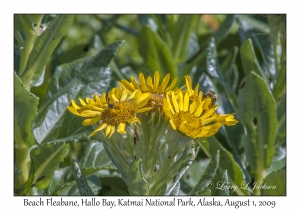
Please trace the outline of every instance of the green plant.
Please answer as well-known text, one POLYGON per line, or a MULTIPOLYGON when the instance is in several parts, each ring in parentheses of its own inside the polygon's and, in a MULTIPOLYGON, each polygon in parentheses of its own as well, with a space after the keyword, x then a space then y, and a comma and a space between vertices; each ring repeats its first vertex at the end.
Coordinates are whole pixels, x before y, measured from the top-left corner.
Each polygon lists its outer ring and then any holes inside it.
MULTIPOLYGON (((140 186, 133 185, 135 179, 125 179, 114 158, 107 151, 109 146, 99 141, 101 134, 92 137, 88 137, 93 131, 92 126, 83 126, 80 118, 71 114, 67 109, 73 99, 84 98, 92 98, 95 93, 100 95, 119 85, 117 81, 130 80, 130 76, 138 78, 139 73, 152 77, 157 70, 161 77, 170 73, 170 80, 177 78, 177 88, 185 85, 185 75, 189 75, 194 85, 200 83, 199 89, 204 93, 209 90, 213 90, 217 96, 218 111, 222 113, 234 113, 239 123, 234 126, 221 128, 217 134, 206 139, 195 139, 194 158, 179 175, 162 178, 161 186, 173 179, 173 186, 162 192, 159 187, 153 191, 154 194, 217 195, 285 195, 286 141, 286 15, 169 15, 15 15, 14 88, 14 195, 118 195, 143 194, 143 173, 138 173, 142 161, 150 161, 151 157, 141 153, 136 155, 145 158, 134 160, 128 170, 132 177, 140 177, 140 186), (218 189, 216 185, 210 188, 208 183, 225 183, 230 186, 238 186, 235 190, 218 189), (277 188, 263 190, 253 187, 264 183, 277 188), (248 187, 242 187, 243 183, 248 183, 248 187)), ((129 139, 130 143, 128 151, 134 152, 133 140, 129 139)), ((155 133, 151 129, 144 127, 143 132, 155 133)))

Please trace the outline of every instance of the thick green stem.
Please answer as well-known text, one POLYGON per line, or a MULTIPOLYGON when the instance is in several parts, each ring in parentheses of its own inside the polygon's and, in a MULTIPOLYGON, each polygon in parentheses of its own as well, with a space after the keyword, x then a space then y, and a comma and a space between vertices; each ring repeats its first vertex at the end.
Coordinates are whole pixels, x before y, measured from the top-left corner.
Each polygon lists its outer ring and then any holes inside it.
MULTIPOLYGON (((255 180, 253 192, 253 195, 261 195, 261 191, 259 187, 256 187, 263 184, 263 181, 265 177, 265 158, 266 160, 265 153, 263 136, 262 132, 261 127, 258 127, 257 134, 258 150, 257 167, 255 171, 255 180)), ((258 118, 259 122, 262 122, 262 120, 258 118)))
POLYGON ((24 71, 26 67, 30 53, 34 45, 35 40, 37 36, 34 36, 34 33, 25 33, 25 40, 24 44, 20 50, 20 59, 21 57, 20 63, 20 67, 19 74, 21 75, 24 71))
POLYGON ((253 188, 253 195, 261 195, 261 191, 260 186, 261 184, 262 186, 265 175, 265 170, 263 168, 259 167, 258 168, 255 175, 255 180, 253 188))
POLYGON ((15 142, 14 146, 15 156, 15 160, 16 166, 21 172, 20 178, 17 179, 16 187, 19 187, 26 182, 29 174, 30 164, 30 148, 23 142, 21 134, 19 128, 16 124, 16 120, 15 119, 14 134, 15 142))

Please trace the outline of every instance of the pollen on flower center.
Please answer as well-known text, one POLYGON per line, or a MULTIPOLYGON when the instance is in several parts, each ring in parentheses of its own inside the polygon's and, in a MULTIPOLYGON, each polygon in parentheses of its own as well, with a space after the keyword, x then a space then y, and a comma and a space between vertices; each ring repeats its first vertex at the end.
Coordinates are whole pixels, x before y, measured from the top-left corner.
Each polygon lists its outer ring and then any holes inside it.
POLYGON ((179 127, 182 122, 186 122, 185 125, 186 129, 191 132, 195 131, 196 130, 201 129, 203 127, 202 122, 199 118, 195 117, 194 115, 187 111, 183 112, 184 111, 182 111, 175 113, 173 116, 173 121, 176 127, 176 128, 180 128, 179 127))
POLYGON ((135 109, 134 105, 132 102, 126 101, 118 101, 105 108, 105 109, 102 113, 102 118, 103 122, 112 125, 118 125, 121 123, 125 123, 134 117, 135 109))
POLYGON ((152 100, 153 101, 158 105, 161 106, 163 105, 163 100, 165 97, 165 95, 164 94, 156 93, 151 93, 151 95, 150 93, 151 97, 150 104, 152 100))

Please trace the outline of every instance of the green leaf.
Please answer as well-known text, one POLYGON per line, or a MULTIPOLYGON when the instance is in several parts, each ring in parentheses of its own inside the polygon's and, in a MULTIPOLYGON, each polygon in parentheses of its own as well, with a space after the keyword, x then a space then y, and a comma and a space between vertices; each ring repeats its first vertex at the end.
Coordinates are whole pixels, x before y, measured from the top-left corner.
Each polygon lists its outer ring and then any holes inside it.
POLYGON ((223 174, 221 179, 218 181, 217 185, 221 185, 223 187, 217 186, 216 185, 216 190, 214 194, 214 195, 225 196, 229 196, 229 188, 225 187, 228 186, 229 186, 229 184, 227 170, 225 170, 223 174))
POLYGON ((238 53, 238 49, 235 45, 230 51, 222 63, 220 67, 221 72, 227 84, 229 84, 233 91, 235 91, 237 86, 239 77, 239 73, 236 66, 236 60, 238 53))
POLYGON ((32 87, 33 86, 39 85, 42 79, 41 78, 43 75, 44 69, 46 65, 54 50, 61 40, 64 37, 71 25, 75 16, 73 15, 57 15, 54 20, 36 41, 32 50, 30 54, 28 62, 24 72, 22 75, 22 79, 29 80, 27 79, 32 79, 30 82, 32 87))
POLYGON ((26 181, 22 186, 17 189, 16 188, 15 194, 18 195, 26 195, 27 192, 32 188, 35 176, 34 171, 35 173, 35 165, 33 164, 31 164, 29 173, 28 178, 26 181))
POLYGON ((246 76, 250 74, 252 71, 254 72, 263 78, 264 78, 265 81, 267 81, 264 74, 263 73, 256 56, 255 53, 253 45, 251 39, 247 39, 242 45, 240 49, 241 58, 244 72, 246 76))
POLYGON ((204 173, 210 161, 210 158, 204 158, 206 159, 195 160, 188 169, 182 178, 183 182, 184 180, 184 185, 182 182, 181 185, 182 185, 186 188, 184 192, 189 193, 196 184, 198 183, 199 179, 204 173), (188 190, 189 188, 189 192, 188 190))
MULTIPOLYGON (((166 15, 162 14, 151 15, 150 16, 155 22, 156 26, 154 29, 154 23, 152 28, 151 26, 151 28, 152 30, 158 33, 158 34, 162 39, 168 46, 171 46, 172 44, 171 36, 170 35, 167 24, 167 19, 166 15)), ((149 27, 150 25, 151 19, 149 19, 148 21, 149 27)))
POLYGON ((257 183, 257 186, 259 186, 263 187, 261 191, 263 196, 285 196, 286 194, 286 169, 282 169, 284 170, 277 171, 272 173, 265 178, 264 183, 257 183))
POLYGON ((40 189, 44 189, 47 188, 52 178, 52 176, 57 165, 63 160, 69 145, 67 144, 45 144, 31 150, 31 154, 32 164, 34 165, 35 171, 35 178, 33 183, 37 182, 36 183, 36 187, 40 189))
MULTIPOLYGON (((228 36, 229 33, 231 28, 234 24, 236 20, 236 16, 234 15, 227 15, 226 19, 224 21, 216 32, 210 36, 202 43, 201 42, 201 47, 190 59, 186 61, 182 68, 183 69, 181 75, 181 76, 188 75, 190 74, 192 70, 195 66, 199 66, 203 64, 205 59, 206 53, 206 48, 207 46, 211 41, 213 37, 217 45, 228 36)), ((177 78, 179 79, 178 83, 181 84, 182 78, 177 78)), ((198 73, 197 71, 196 74, 198 73)))
MULTIPOLYGON (((229 35, 231 29, 236 21, 236 15, 227 15, 226 19, 224 20, 218 29, 215 33, 213 33, 212 37, 215 39, 217 44, 218 44, 223 40, 229 35)), ((208 41, 211 39, 206 40, 208 41)))
POLYGON ((149 195, 149 185, 145 179, 144 178, 142 166, 142 160, 140 159, 135 161, 134 161, 130 167, 128 172, 127 179, 128 190, 130 195, 149 195))
POLYGON ((189 15, 183 14, 185 15, 180 15, 176 23, 172 39, 173 47, 172 45, 173 58, 175 59, 176 63, 182 62, 186 58, 186 54, 190 37, 191 37, 191 34, 196 22, 199 17, 199 15, 193 15, 187 14, 189 15))
POLYGON ((62 65, 57 68, 51 82, 50 82, 46 97, 43 104, 41 105, 39 113, 35 119, 33 125, 33 132, 38 142, 43 142, 45 139, 50 140, 54 140, 61 125, 59 123, 63 122, 62 120, 66 111, 68 112, 67 107, 70 103, 71 99, 77 99, 80 97, 84 98, 88 97, 92 97, 95 93, 99 94, 108 90, 110 81, 110 71, 106 68, 124 41, 117 41, 103 48, 98 54, 93 57, 74 61, 71 63, 62 65))
POLYGON ((44 16, 44 14, 31 14, 30 17, 34 27, 36 28, 40 28, 42 20, 44 16))
POLYGON ((286 167, 286 149, 282 147, 278 147, 275 151, 272 161, 271 165, 270 166, 267 170, 266 172, 266 176, 270 174, 275 171, 280 170, 286 167))
POLYGON ((254 47, 259 50, 258 51, 259 55, 262 57, 261 68, 263 73, 265 77, 270 79, 272 82, 276 77, 275 75, 276 73, 274 54, 274 46, 273 46, 269 34, 264 31, 269 28, 267 27, 269 26, 265 25, 265 29, 254 27, 256 26, 252 24, 245 24, 244 21, 240 21, 242 22, 240 29, 239 27, 239 33, 241 40, 242 43, 246 41, 249 39, 254 42, 253 43, 254 47))
MULTIPOLYGON (((75 180, 74 184, 71 184, 59 190, 59 196, 79 196, 81 195, 80 191, 77 186, 76 182, 75 180)), ((87 184, 94 195, 97 195, 101 189, 102 188, 101 183, 98 178, 99 177, 93 176, 91 176, 87 178, 86 179, 87 184)))
POLYGON ((253 29, 257 29, 261 31, 261 32, 266 34, 270 32, 270 28, 268 26, 267 22, 263 22, 261 19, 261 17, 257 17, 262 15, 237 15, 238 21, 239 21, 239 25, 245 29, 249 28, 253 29))
POLYGON ((250 165, 252 173, 262 173, 271 163, 274 151, 274 141, 275 143, 277 125, 275 103, 274 99, 266 83, 260 76, 253 72, 249 72, 243 81, 244 86, 240 89, 238 98, 239 108, 237 112, 237 119, 241 121, 245 127, 246 131, 245 140, 245 151, 247 160, 250 165))
POLYGON ((206 60, 207 71, 210 75, 211 76, 218 81, 225 91, 227 96, 233 107, 233 108, 237 108, 237 98, 235 93, 229 85, 229 84, 225 82, 224 77, 221 72, 219 65, 219 62, 217 56, 216 42, 215 42, 214 38, 212 38, 210 43, 209 43, 207 55, 206 60))
MULTIPOLYGON (((90 179, 91 176, 97 172, 107 169, 111 171, 115 171, 117 170, 112 162, 108 156, 104 148, 102 143, 95 141, 93 141, 86 145, 82 153, 78 162, 79 167, 80 167, 82 172, 87 179, 90 179)), ((56 170, 48 187, 45 192, 49 195, 75 195, 71 193, 80 193, 75 190, 78 188, 73 186, 77 183, 75 181, 75 177, 71 175, 71 167, 64 167, 66 168, 56 170)), ((54 140, 56 141, 44 143, 47 144, 52 144, 61 141, 59 140, 54 140)), ((97 187, 95 190, 99 190, 97 187)), ((93 192, 95 192, 93 188, 93 192)))
POLYGON ((170 194, 168 195, 173 196, 178 196, 180 192, 180 182, 177 182, 174 187, 170 194))
POLYGON ((15 122, 14 131, 14 137, 17 145, 20 144, 24 143, 29 146, 33 146, 36 142, 31 130, 31 125, 33 120, 37 114, 38 99, 35 95, 31 94, 27 89, 26 90, 23 84, 16 74, 14 72, 14 124, 15 122))
POLYGON ((30 15, 26 14, 28 15, 23 15, 17 14, 19 15, 14 15, 14 30, 21 31, 30 31, 34 32, 35 31, 34 28, 33 24, 31 20, 30 15))
POLYGON ((66 185, 71 185, 71 183, 75 183, 74 179, 76 179, 72 176, 73 179, 70 179, 70 174, 71 168, 69 165, 68 167, 60 168, 56 169, 48 186, 45 190, 45 195, 59 195, 59 189, 66 185))
POLYGON ((97 141, 93 141, 88 144, 84 149, 83 153, 81 155, 79 163, 80 166, 85 175, 91 174, 98 171, 102 169, 117 170, 115 166, 108 155, 107 154, 103 145, 103 144, 97 141))
POLYGON ((48 141, 40 145, 53 144, 61 143, 65 144, 68 143, 72 143, 87 142, 92 140, 87 136, 91 133, 87 132, 83 131, 84 132, 80 132, 73 135, 71 135, 65 138, 61 138, 50 141, 48 141))
POLYGON ((212 157, 210 162, 206 169, 204 174, 196 185, 188 195, 197 195, 206 191, 208 190, 212 183, 212 181, 216 173, 219 163, 220 156, 218 151, 217 154, 212 157))
POLYGON ((214 137, 210 137, 207 141, 203 142, 200 142, 201 147, 205 153, 207 155, 210 157, 218 151, 219 151, 220 155, 219 165, 218 172, 222 175, 227 171, 228 176, 230 185, 233 186, 237 186, 236 190, 230 192, 234 193, 235 191, 237 195, 246 195, 248 194, 247 190, 243 189, 240 188, 241 184, 245 181, 243 177, 244 177, 242 170, 238 163, 234 160, 233 155, 220 144, 218 140, 214 137))
POLYGON ((79 189, 80 195, 89 196, 94 196, 94 194, 90 188, 77 162, 72 159, 71 163, 73 174, 76 180, 78 189, 79 189))
POLYGON ((278 83, 279 81, 278 87, 274 89, 273 95, 276 100, 280 98, 285 90, 286 58, 286 16, 285 14, 281 15, 273 15, 271 14, 266 16, 270 27, 269 40, 271 37, 271 41, 273 45, 273 58, 275 61, 275 70, 276 68, 275 77, 278 83))
POLYGON ((278 103, 277 110, 277 117, 278 125, 276 137, 276 141, 275 141, 277 145, 280 145, 285 144, 286 140, 286 94, 284 94, 278 103))
POLYGON ((277 102, 286 92, 286 64, 284 63, 282 64, 282 68, 279 72, 278 78, 275 85, 273 90, 272 92, 275 99, 277 102))
POLYGON ((171 75, 172 80, 176 77, 176 73, 177 71, 176 66, 173 60, 171 52, 167 45, 160 39, 160 37, 147 26, 145 26, 141 31, 139 37, 138 36, 139 48, 139 52, 140 54, 143 58, 146 64, 152 72, 158 71, 161 75, 165 75, 168 73, 172 74, 171 75))
POLYGON ((108 174, 110 175, 101 176, 100 179, 101 182, 103 187, 102 189, 104 190, 100 191, 99 195, 108 196, 119 196, 117 195, 123 196, 127 196, 129 195, 128 188, 126 184, 123 180, 123 179, 117 176, 112 174, 113 175, 108 174))

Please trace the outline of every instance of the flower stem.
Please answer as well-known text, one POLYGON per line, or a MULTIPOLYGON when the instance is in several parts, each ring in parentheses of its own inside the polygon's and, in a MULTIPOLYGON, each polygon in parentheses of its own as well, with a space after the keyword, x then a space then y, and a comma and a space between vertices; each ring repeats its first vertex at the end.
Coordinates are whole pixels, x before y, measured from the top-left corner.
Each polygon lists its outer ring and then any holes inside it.
POLYGON ((16 121, 15 119, 14 133, 15 145, 14 143, 15 153, 15 159, 16 167, 21 171, 21 175, 16 179, 15 187, 19 187, 26 182, 27 179, 29 174, 30 162, 30 150, 28 146, 23 142, 22 137, 17 125, 16 126, 16 121))

